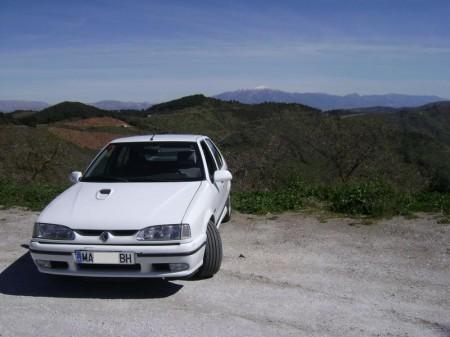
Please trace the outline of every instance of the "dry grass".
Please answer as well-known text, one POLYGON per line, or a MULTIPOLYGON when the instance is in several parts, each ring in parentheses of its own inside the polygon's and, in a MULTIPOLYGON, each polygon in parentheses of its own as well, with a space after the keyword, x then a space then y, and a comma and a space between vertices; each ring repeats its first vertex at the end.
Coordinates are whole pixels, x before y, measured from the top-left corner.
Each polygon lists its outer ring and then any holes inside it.
POLYGON ((66 122, 62 125, 67 126, 80 128, 99 127, 129 127, 129 125, 125 122, 119 119, 114 118, 110 117, 92 117, 94 118, 90 118, 73 121, 66 122))
POLYGON ((51 127, 48 131, 63 139, 77 145, 88 149, 97 150, 101 148, 105 145, 112 140, 120 137, 122 135, 107 132, 85 131, 76 130, 64 128, 55 127, 51 127))

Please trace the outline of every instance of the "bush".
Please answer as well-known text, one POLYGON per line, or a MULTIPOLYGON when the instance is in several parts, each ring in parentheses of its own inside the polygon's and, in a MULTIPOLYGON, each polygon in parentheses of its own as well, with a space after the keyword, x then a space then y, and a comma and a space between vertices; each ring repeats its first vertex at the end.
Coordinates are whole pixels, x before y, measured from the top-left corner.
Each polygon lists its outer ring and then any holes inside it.
POLYGON ((409 202, 407 196, 396 193, 392 188, 385 184, 377 183, 345 184, 332 187, 328 186, 314 187, 306 187, 302 181, 294 180, 283 188, 270 191, 255 191, 236 193, 234 195, 234 202, 235 208, 243 212, 261 214, 279 212, 290 210, 299 210, 304 206, 307 201, 314 200, 327 203, 330 210, 334 212, 355 215, 363 215, 378 216, 386 214, 396 214, 405 212, 405 207, 409 202))
POLYGON ((414 194, 397 191, 391 186, 381 182, 368 182, 344 184, 333 186, 308 187, 300 180, 294 180, 283 187, 275 190, 259 191, 249 191, 233 193, 233 204, 235 209, 245 213, 261 214, 300 210, 307 205, 315 204, 319 209, 324 207, 333 212, 350 215, 359 215, 377 217, 382 216, 403 215, 413 212, 440 212, 444 214, 450 214, 450 193, 424 192, 414 194))
POLYGON ((449 171, 445 169, 441 169, 435 171, 432 176, 429 190, 432 192, 449 193, 450 191, 450 178, 448 172, 449 171))
POLYGON ((243 212, 256 214, 277 213, 284 211, 292 211, 302 209, 306 198, 312 195, 311 189, 308 189, 301 180, 296 179, 289 182, 284 186, 278 189, 263 191, 249 191, 233 193, 233 204, 235 208, 243 212))
POLYGON ((302 206, 302 200, 295 194, 284 191, 254 191, 252 192, 239 192, 233 194, 233 206, 240 211, 246 213, 260 214, 273 213, 277 213, 289 210, 299 210, 302 206))
MULTIPOLYGON (((450 214, 450 193, 428 192, 423 192, 416 194, 403 193, 395 190, 391 186, 377 182, 345 184, 347 185, 311 187, 306 185, 300 180, 293 179, 284 186, 274 190, 233 192, 232 197, 233 208, 245 213, 257 214, 278 213, 285 211, 299 211, 314 204, 316 209, 324 209, 324 204, 327 209, 337 213, 352 215, 379 216, 387 216, 412 212, 439 212, 445 214, 450 214)), ((21 206, 36 210, 42 210, 50 201, 64 190, 67 186, 34 183, 30 184, 22 184, 14 182, 0 181, 0 205, 4 207, 21 206)))
POLYGON ((358 214, 365 215, 378 216, 386 214, 401 213, 402 205, 406 200, 401 201, 398 194, 390 186, 376 182, 374 183, 365 183, 340 185, 331 189, 329 195, 330 207, 332 211, 354 215, 358 214))
POLYGON ((428 192, 429 193, 423 192, 425 193, 418 194, 414 199, 409 206, 409 210, 417 212, 421 211, 422 212, 439 212, 445 214, 450 214, 450 193, 428 192))

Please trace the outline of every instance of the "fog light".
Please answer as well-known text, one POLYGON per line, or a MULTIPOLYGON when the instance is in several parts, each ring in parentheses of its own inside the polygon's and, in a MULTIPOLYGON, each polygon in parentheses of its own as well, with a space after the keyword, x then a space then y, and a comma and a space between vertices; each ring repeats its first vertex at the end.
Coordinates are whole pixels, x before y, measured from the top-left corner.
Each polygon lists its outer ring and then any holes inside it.
POLYGON ((45 268, 51 268, 51 262, 46 260, 36 260, 36 264, 40 267, 45 268))
POLYGON ((173 272, 183 271, 189 269, 189 265, 185 263, 170 263, 169 266, 170 271, 173 272))

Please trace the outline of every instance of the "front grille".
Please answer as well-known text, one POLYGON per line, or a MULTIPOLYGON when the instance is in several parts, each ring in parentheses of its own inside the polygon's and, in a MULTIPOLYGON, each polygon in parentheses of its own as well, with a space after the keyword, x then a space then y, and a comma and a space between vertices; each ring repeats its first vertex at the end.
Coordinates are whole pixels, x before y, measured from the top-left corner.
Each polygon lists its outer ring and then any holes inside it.
POLYGON ((98 236, 104 231, 100 230, 75 230, 75 232, 81 235, 86 236, 98 236))
POLYGON ((82 270, 101 271, 139 271, 142 269, 141 268, 140 264, 124 265, 101 264, 100 264, 77 264, 78 268, 78 269, 82 270))
POLYGON ((108 232, 115 236, 130 236, 135 234, 139 231, 135 230, 113 230, 108 232))
POLYGON ((104 232, 108 232, 113 235, 116 236, 129 236, 134 235, 139 231, 135 230, 109 230, 111 231, 105 230, 80 230, 76 229, 75 232, 83 236, 100 236, 100 234, 104 232))

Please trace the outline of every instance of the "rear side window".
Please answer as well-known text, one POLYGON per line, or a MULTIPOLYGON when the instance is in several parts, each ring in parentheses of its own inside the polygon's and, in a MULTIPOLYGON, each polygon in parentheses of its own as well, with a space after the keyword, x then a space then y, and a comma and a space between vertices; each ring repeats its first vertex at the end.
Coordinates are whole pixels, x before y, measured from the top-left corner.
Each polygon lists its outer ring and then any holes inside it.
POLYGON ((215 159, 216 159, 216 162, 220 169, 223 165, 223 160, 221 155, 217 148, 211 140, 207 139, 206 140, 213 154, 215 159))
POLYGON ((213 157, 209 148, 205 142, 203 141, 201 141, 201 146, 205 157, 209 175, 210 176, 210 180, 213 181, 214 172, 217 170, 217 167, 213 157))

